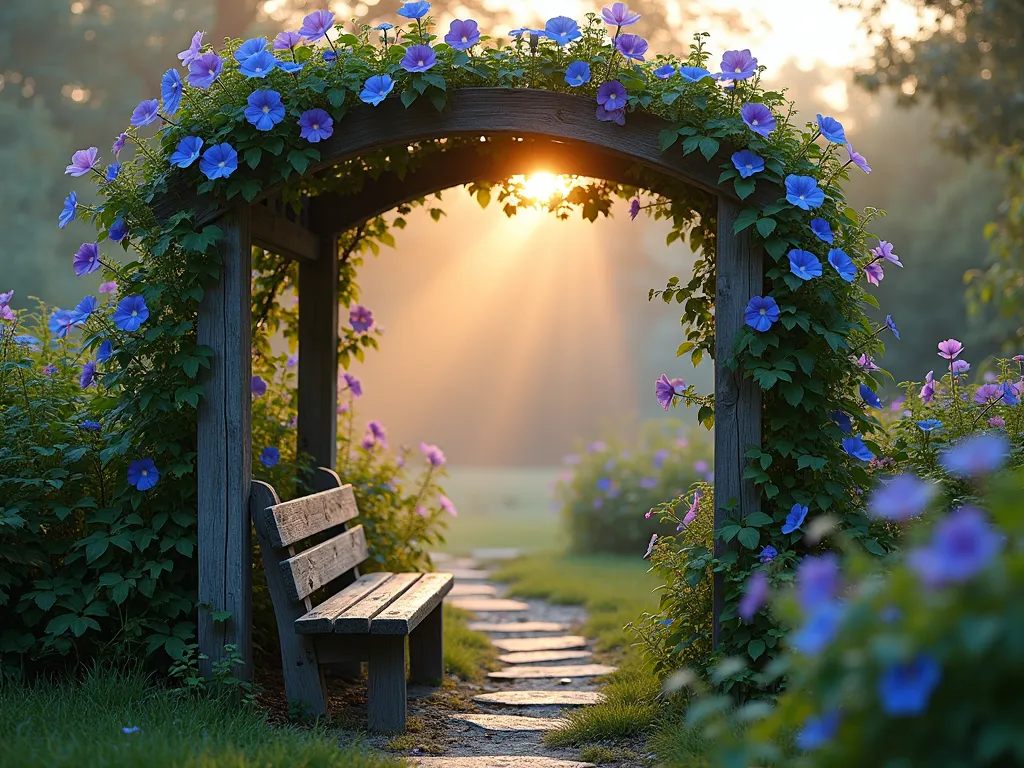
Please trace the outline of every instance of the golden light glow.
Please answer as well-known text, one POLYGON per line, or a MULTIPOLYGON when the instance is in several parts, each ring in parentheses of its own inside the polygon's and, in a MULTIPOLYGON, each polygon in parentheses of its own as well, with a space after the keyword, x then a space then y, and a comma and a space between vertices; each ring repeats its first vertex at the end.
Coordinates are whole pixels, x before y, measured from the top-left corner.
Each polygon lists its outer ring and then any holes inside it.
POLYGON ((571 179, 566 176, 558 176, 548 172, 540 171, 525 177, 513 177, 513 181, 521 183, 523 195, 527 200, 534 201, 538 203, 547 203, 557 195, 566 195, 572 187, 571 179))

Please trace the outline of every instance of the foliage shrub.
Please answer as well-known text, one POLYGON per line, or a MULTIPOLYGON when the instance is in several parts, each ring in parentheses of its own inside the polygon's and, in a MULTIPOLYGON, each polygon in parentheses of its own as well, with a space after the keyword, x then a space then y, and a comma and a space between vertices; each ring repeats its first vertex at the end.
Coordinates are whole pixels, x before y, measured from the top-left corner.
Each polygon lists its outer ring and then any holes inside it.
POLYGON ((713 476, 710 443, 704 435, 685 428, 677 420, 645 424, 638 439, 630 441, 610 432, 603 440, 580 446, 579 452, 564 457, 565 469, 556 487, 556 499, 560 504, 568 535, 570 551, 578 553, 606 553, 642 555, 653 533, 668 534, 675 530, 648 513, 667 497, 682 497, 694 483, 711 480, 713 476))

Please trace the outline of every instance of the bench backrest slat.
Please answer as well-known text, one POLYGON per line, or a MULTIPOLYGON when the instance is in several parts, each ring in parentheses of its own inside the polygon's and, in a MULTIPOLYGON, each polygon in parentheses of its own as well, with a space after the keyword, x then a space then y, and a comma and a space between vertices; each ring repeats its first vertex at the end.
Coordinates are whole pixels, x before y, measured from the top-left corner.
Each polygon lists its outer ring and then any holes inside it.
POLYGON ((347 484, 343 486, 279 504, 266 510, 264 514, 265 529, 269 539, 277 547, 286 547, 328 529, 345 523, 357 517, 358 512, 352 486, 347 484))
POLYGON ((300 600, 312 594, 315 590, 337 578, 367 559, 368 552, 364 529, 361 524, 351 529, 280 562, 280 568, 287 589, 294 600, 300 600))

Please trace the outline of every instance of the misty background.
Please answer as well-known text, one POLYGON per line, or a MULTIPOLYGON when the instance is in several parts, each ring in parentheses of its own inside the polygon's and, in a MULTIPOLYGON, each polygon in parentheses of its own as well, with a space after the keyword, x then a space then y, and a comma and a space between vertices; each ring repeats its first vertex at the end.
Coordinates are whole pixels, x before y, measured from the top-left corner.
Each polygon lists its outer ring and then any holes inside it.
MULTIPOLYGON (((368 261, 360 276, 363 302, 386 330, 380 350, 352 369, 364 382, 358 418, 382 420, 393 444, 438 443, 454 466, 550 466, 583 441, 597 439, 608 426, 627 433, 647 419, 665 417, 653 398, 655 378, 667 372, 710 392, 714 378, 709 363, 696 370, 673 354, 683 337, 677 306, 647 302, 648 291, 690 271, 694 257, 684 245, 665 246, 668 224, 642 218, 632 223, 623 203, 610 219, 561 221, 543 212, 523 212, 509 220, 496 204, 485 210, 460 189, 444 192, 440 222, 418 208, 404 231, 395 231, 396 248, 368 261)), ((907 269, 890 268, 875 295, 902 330, 902 341, 890 340, 883 364, 897 381, 919 380, 934 366, 936 341, 956 335, 977 361, 998 350, 983 321, 967 322, 962 273, 983 264, 987 250, 982 228, 996 217, 1003 183, 986 159, 957 160, 942 152, 934 140, 942 120, 926 107, 897 108, 892 92, 868 93, 853 81, 875 49, 856 13, 839 11, 831 0, 635 0, 629 4, 646 15, 635 30, 652 41, 652 51, 684 55, 694 32, 709 30, 715 65, 725 49, 752 48, 773 87, 785 88, 806 121, 819 112, 841 119, 854 146, 874 168, 870 177, 856 172, 847 189, 850 204, 888 210, 874 233, 893 242, 907 269)), ((196 29, 206 29, 208 40, 269 34, 297 26, 302 15, 327 3, 283 0, 0 0, 0 291, 15 289, 14 308, 29 306, 29 295, 67 307, 98 287, 98 279, 74 277, 71 257, 88 233, 78 224, 59 231, 56 217, 69 190, 90 202, 89 182, 61 175, 74 150, 95 145, 109 162, 111 144, 140 100, 159 95, 159 79, 196 29)), ((578 17, 601 6, 567 0, 435 2, 432 11, 444 29, 452 17, 473 17, 493 36, 561 14, 578 17)), ((330 4, 340 18, 393 21, 398 0, 330 4)), ((893 3, 891 23, 913 31, 913 17, 893 3)))

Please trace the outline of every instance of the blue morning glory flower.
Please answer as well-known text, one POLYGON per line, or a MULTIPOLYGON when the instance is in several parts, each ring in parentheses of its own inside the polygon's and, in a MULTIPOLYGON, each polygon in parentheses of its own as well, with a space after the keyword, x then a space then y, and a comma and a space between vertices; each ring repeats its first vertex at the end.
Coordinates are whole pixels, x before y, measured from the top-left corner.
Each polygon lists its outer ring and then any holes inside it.
POLYGON ((174 153, 170 156, 169 160, 171 164, 180 168, 186 168, 192 165, 200 156, 200 152, 204 142, 202 138, 195 136, 189 136, 182 139, 178 144, 174 153))
POLYGON ((599 491, 606 492, 611 489, 612 485, 612 481, 607 478, 600 478, 597 483, 597 488, 599 491))
POLYGON ((547 21, 545 28, 545 35, 556 42, 559 46, 563 46, 574 40, 579 39, 582 35, 576 21, 566 16, 557 16, 547 21))
POLYGON ((55 309, 51 314, 48 320, 48 326, 51 333, 55 334, 58 339, 66 338, 76 323, 75 315, 70 310, 55 309))
POLYGON ((363 89, 359 96, 360 100, 368 104, 375 106, 379 105, 392 91, 394 87, 394 82, 389 74, 372 76, 367 79, 363 89))
POLYGON ((931 655, 921 653, 911 661, 887 667, 877 681, 877 691, 884 713, 893 716, 917 716, 923 714, 927 709, 930 697, 942 679, 942 670, 936 659, 931 655))
POLYGON ((671 64, 665 64, 655 70, 653 74, 658 78, 662 80, 667 80, 676 74, 677 70, 675 66, 671 64))
POLYGON ((712 78, 711 73, 706 69, 700 67, 686 66, 679 67, 679 72, 682 78, 689 82, 698 82, 705 78, 712 78))
POLYGON ((820 133, 832 143, 841 144, 846 144, 846 139, 844 129, 841 123, 833 118, 829 117, 824 117, 818 113, 817 118, 820 133))
POLYGON ((280 69, 289 74, 295 74, 301 71, 304 67, 304 63, 300 63, 288 61, 278 61, 277 66, 280 69))
POLYGON ((255 90, 248 98, 248 105, 244 113, 247 121, 261 131, 268 131, 284 120, 285 114, 285 109, 279 93, 273 90, 255 90))
POLYGON ((127 475, 128 483, 140 491, 146 491, 154 487, 159 480, 160 474, 155 465, 152 459, 146 458, 132 462, 129 466, 127 475))
POLYGON ((143 101, 134 109, 130 119, 131 126, 140 127, 147 126, 157 119, 158 116, 159 102, 155 99, 143 101))
POLYGON ((927 419, 927 420, 916 421, 917 426, 924 432, 928 433, 942 428, 942 421, 935 419, 927 419))
POLYGON ((886 325, 898 341, 900 338, 900 334, 891 316, 892 315, 887 315, 885 321, 886 325))
POLYGON ((413 20, 418 20, 427 14, 430 8, 430 3, 423 0, 415 2, 408 2, 401 8, 397 12, 397 14, 406 18, 413 20))
POLYGON ((98 431, 102 429, 102 425, 98 422, 93 420, 85 420, 78 426, 82 429, 89 431, 98 431))
POLYGON ((883 407, 877 394, 868 386, 862 383, 859 387, 859 393, 861 397, 868 406, 880 409, 883 407))
POLYGON ((266 51, 268 39, 264 37, 258 37, 252 38, 246 41, 233 53, 233 57, 241 64, 248 60, 251 57, 262 52, 266 51))
POLYGON ((95 310, 97 305, 96 298, 90 295, 83 298, 76 306, 72 313, 76 322, 80 324, 85 322, 95 310))
POLYGON ((176 69, 173 68, 166 71, 161 79, 161 96, 163 104, 164 112, 169 115, 173 115, 178 111, 182 95, 182 78, 176 69))
POLYGON ((810 176, 789 175, 785 180, 787 195, 787 201, 803 210, 811 210, 820 206, 824 203, 825 197, 824 191, 819 188, 816 179, 810 176))
POLYGON ((853 437, 842 439, 842 446, 844 451, 852 457, 868 463, 876 457, 864 443, 861 437, 855 436, 853 437))
POLYGON ((227 178, 237 169, 237 153, 229 143, 222 143, 210 147, 204 152, 200 161, 200 170, 208 179, 227 178))
POLYGON ((1014 406, 1018 404, 1019 400, 1018 396, 1014 387, 1011 383, 1006 382, 1002 385, 1003 397, 1003 404, 1010 406, 1014 406))
POLYGON ((855 279, 857 274, 857 267, 851 258, 842 249, 831 249, 827 258, 829 262, 844 281, 852 283, 855 279))
POLYGON ((841 431, 848 434, 852 433, 853 425, 851 417, 845 413, 837 410, 830 415, 831 420, 838 426, 841 431))
POLYGON ((748 178, 765 169, 765 162, 760 156, 749 150, 742 150, 733 154, 731 159, 735 168, 739 171, 741 178, 748 178))
POLYGON ((813 233, 821 240, 830 245, 834 242, 834 236, 829 223, 826 219, 818 217, 812 220, 810 226, 813 233))
POLYGON ((789 534, 799 529, 805 521, 809 511, 809 507, 798 504, 794 504, 787 516, 781 530, 783 534, 789 534))
POLYGON ((790 636, 790 643, 795 650, 807 656, 815 656, 825 649, 837 636, 845 614, 845 606, 841 601, 831 600, 816 607, 799 629, 790 636))
POLYGON ((780 310, 775 300, 770 296, 761 297, 756 295, 749 301, 744 314, 745 323, 756 331, 761 332, 767 331, 780 318, 780 310))
POLYGON ((766 564, 775 560, 778 554, 778 553, 775 547, 769 545, 764 547, 758 557, 759 560, 762 564, 766 564))
POLYGON ((280 451, 275 447, 269 446, 262 449, 259 459, 261 464, 268 468, 272 468, 278 464, 280 459, 280 451))
POLYGON ((72 221, 77 217, 77 196, 76 192, 72 191, 65 200, 63 206, 62 210, 59 216, 59 228, 63 229, 72 221))
POLYGON ((805 720, 795 739, 796 746, 803 751, 813 751, 829 743, 837 734, 840 723, 840 714, 838 710, 834 710, 820 717, 809 716, 805 720))
POLYGON ((131 332, 137 331, 149 317, 149 311, 144 299, 141 295, 127 296, 119 302, 112 316, 115 326, 122 331, 131 332))
POLYGON ((792 274, 805 281, 822 275, 822 265, 815 255, 807 251, 799 249, 792 249, 788 255, 792 274))
POLYGON ((579 87, 591 81, 591 71, 589 63, 584 61, 575 61, 567 67, 565 75, 565 82, 572 87, 579 87))
POLYGON ((267 76, 270 72, 274 70, 278 62, 271 52, 267 51, 263 51, 248 58, 240 64, 239 71, 248 78, 262 78, 267 76))
POLYGON ((741 117, 743 121, 751 130, 759 135, 767 137, 776 128, 777 124, 774 116, 768 107, 759 103, 748 103, 741 106, 741 117))
POLYGON ((941 455, 939 461, 943 468, 955 476, 961 478, 979 477, 996 471, 1004 465, 1010 453, 1010 444, 1002 435, 982 433, 962 440, 941 455))
MULTIPOLYGON (((470 49, 480 42, 481 37, 478 24, 475 20, 464 20, 456 19, 451 22, 449 32, 445 36, 444 41, 455 50, 460 51, 465 51, 470 49)), ((381 31, 386 33, 386 29, 381 31)))
POLYGON ((120 162, 115 162, 107 166, 105 173, 105 178, 107 182, 111 182, 115 180, 119 174, 120 170, 122 166, 120 162))
MULTIPOLYGON (((21 334, 14 336, 13 341, 18 345, 28 347, 36 352, 41 349, 41 342, 38 338, 28 334, 21 334)), ((71 316, 75 316, 73 312, 71 316)))
POLYGON ((98 363, 103 363, 109 360, 112 356, 114 352, 112 343, 109 339, 102 342, 97 352, 96 359, 98 363))

